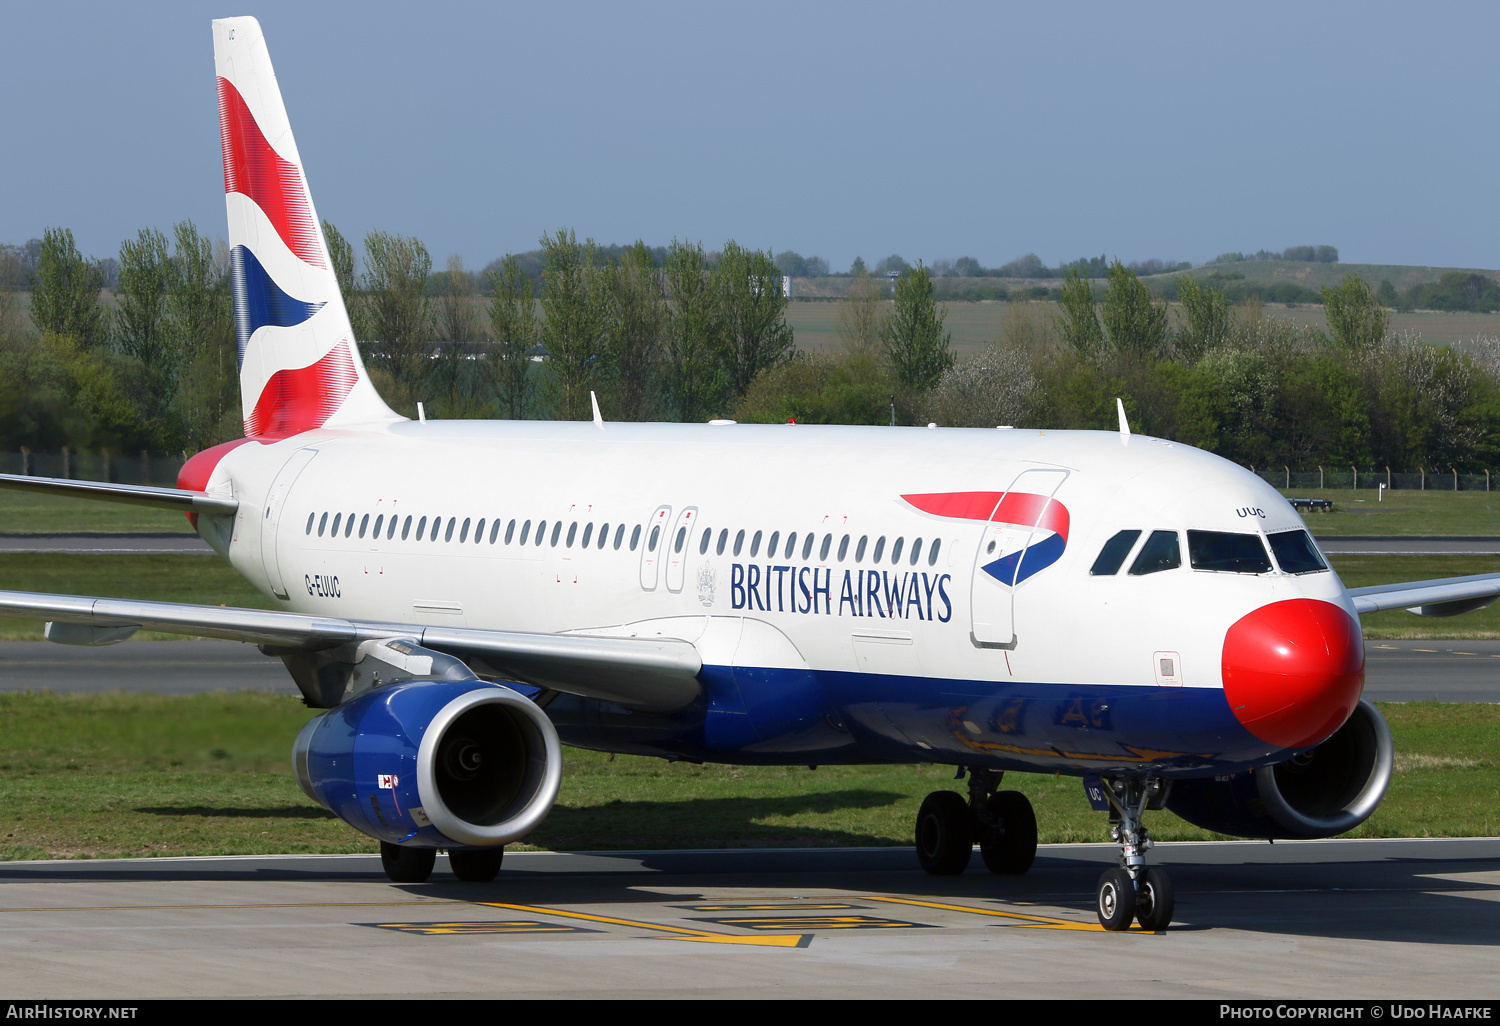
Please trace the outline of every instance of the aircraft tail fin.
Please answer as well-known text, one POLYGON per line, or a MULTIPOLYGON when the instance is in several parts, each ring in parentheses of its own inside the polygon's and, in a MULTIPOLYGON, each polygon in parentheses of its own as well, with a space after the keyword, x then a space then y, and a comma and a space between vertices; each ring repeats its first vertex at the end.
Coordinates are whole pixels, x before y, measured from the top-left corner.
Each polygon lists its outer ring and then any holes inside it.
POLYGON ((386 422, 402 419, 382 401, 363 366, 259 23, 250 16, 213 21, 214 44, 244 426, 246 437, 271 440, 320 427, 386 422))

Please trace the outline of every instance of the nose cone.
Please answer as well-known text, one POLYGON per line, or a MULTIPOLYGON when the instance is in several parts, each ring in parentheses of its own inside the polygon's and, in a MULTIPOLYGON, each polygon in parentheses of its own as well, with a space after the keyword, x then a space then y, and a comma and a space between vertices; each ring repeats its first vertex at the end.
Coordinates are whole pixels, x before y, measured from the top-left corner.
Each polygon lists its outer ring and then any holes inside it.
POLYGON ((1344 724, 1360 697, 1364 678, 1364 646, 1357 622, 1341 608, 1324 600, 1294 599, 1269 604, 1243 617, 1228 629, 1223 647, 1222 672, 1225 695, 1237 719, 1255 736, 1278 747, 1294 748, 1319 743, 1344 724))

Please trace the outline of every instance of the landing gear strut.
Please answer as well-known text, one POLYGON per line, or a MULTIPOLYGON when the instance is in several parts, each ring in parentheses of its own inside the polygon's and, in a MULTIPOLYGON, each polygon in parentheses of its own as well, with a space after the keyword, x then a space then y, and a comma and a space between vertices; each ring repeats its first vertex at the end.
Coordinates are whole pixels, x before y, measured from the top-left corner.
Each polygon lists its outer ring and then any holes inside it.
POLYGON ((1121 844, 1120 866, 1105 871, 1099 879, 1096 891, 1096 908, 1100 924, 1108 931, 1124 931, 1134 919, 1147 931, 1165 930, 1170 923, 1174 907, 1174 893, 1170 878, 1164 869, 1145 866, 1145 852, 1154 846, 1142 821, 1142 814, 1149 809, 1161 809, 1170 783, 1160 779, 1122 779, 1102 780, 1102 789, 1110 807, 1111 839, 1121 844))
POLYGON ((923 802, 918 815, 915 834, 918 858, 922 868, 932 875, 959 875, 967 868, 977 839, 985 866, 995 874, 1018 875, 1027 872, 1035 857, 1037 842, 1036 819, 1029 800, 1021 792, 996 790, 1004 774, 999 770, 969 769, 968 801, 955 791, 931 792, 923 802))

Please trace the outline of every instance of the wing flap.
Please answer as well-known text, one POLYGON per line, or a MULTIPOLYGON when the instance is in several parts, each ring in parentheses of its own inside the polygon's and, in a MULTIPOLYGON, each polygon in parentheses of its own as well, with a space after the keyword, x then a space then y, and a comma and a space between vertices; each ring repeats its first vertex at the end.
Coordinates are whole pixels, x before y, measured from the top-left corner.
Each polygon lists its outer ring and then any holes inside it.
POLYGON ((428 627, 416 624, 348 620, 280 611, 0 590, 0 615, 114 628, 134 627, 171 633, 254 643, 277 648, 315 650, 380 638, 410 637, 419 644, 463 658, 481 670, 565 693, 606 700, 644 711, 668 711, 689 705, 701 692, 697 677, 703 662, 691 643, 665 638, 641 639, 428 627))
POLYGON ((1349 593, 1357 612, 1366 613, 1402 608, 1428 616, 1446 616, 1481 608, 1500 597, 1500 574, 1484 574, 1461 577, 1373 586, 1350 589, 1349 593))
POLYGON ((113 502, 219 515, 232 515, 237 511, 238 503, 233 497, 212 495, 206 492, 173 488, 4 474, 0 474, 0 487, 34 493, 113 502))

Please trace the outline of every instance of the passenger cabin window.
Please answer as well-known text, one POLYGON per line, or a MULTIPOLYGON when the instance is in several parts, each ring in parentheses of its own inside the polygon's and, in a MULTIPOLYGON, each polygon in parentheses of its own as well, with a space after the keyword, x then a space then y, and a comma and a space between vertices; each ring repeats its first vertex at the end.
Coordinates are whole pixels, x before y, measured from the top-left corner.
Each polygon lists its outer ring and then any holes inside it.
MULTIPOLYGON (((383 514, 377 516, 372 533, 372 538, 378 540, 384 527, 385 517, 383 514)), ((392 523, 394 524, 394 519, 392 523)))
POLYGON ((1179 539, 1176 531, 1158 530, 1152 532, 1138 554, 1129 571, 1131 576, 1139 576, 1179 568, 1181 564, 1179 539))
POLYGON ((825 534, 824 538, 819 550, 819 562, 827 562, 832 540, 831 534, 825 534))
POLYGON ((941 539, 934 539, 929 552, 928 561, 928 566, 935 566, 937 561, 941 543, 941 539))
POLYGON ((311 534, 314 522, 317 514, 314 512, 309 514, 305 533, 309 535, 311 534))
POLYGON ((915 566, 919 559, 923 542, 920 537, 914 541, 909 558, 909 564, 915 566))
POLYGON ((843 562, 847 555, 851 538, 846 534, 841 538, 837 554, 837 558, 839 562, 843 562))
POLYGON ((395 535, 397 527, 397 516, 393 515, 390 518, 387 530, 387 540, 393 539, 395 535))
POLYGON ((648 551, 655 552, 660 534, 660 525, 655 525, 652 529, 649 539, 648 547, 648 551))
POLYGON ((534 544, 537 546, 542 546, 546 531, 547 522, 543 520, 538 522, 536 533, 534 537, 534 544))
POLYGON ((868 536, 862 536, 857 544, 854 559, 857 564, 861 562, 865 553, 868 540, 868 536))
POLYGON ((881 536, 876 541, 872 555, 872 562, 878 564, 881 560, 884 552, 885 544, 885 537, 881 536))
POLYGON ((751 545, 749 553, 750 557, 755 558, 758 554, 762 536, 762 531, 757 530, 752 538, 751 545))
POLYGON ((361 519, 358 535, 360 539, 364 538, 369 524, 370 518, 368 514, 364 514, 361 519))
POLYGON ((578 523, 574 521, 570 526, 566 538, 566 547, 570 548, 573 546, 576 539, 578 523))
POLYGON ((678 555, 682 552, 687 533, 686 527, 679 527, 673 546, 673 552, 678 555))
POLYGON ((408 515, 405 519, 401 531, 401 538, 404 542, 407 539, 413 520, 412 516, 408 515))
POLYGON ((722 529, 719 536, 716 547, 716 555, 723 555, 727 544, 728 536, 728 529, 722 529))
POLYGON ((556 547, 559 541, 562 526, 560 521, 554 523, 551 539, 550 543, 552 547, 556 547))
MULTIPOLYGON (((629 550, 633 552, 637 548, 642 530, 641 525, 636 525, 633 529, 630 537, 629 550)), ((618 538, 615 546, 618 547, 618 538)))
MULTIPOLYGON (((625 524, 620 524, 617 528, 613 546, 614 550, 619 550, 622 544, 625 528, 625 524)), ((634 540, 632 540, 631 549, 635 549, 634 540)))
POLYGON ((330 537, 337 537, 342 517, 342 513, 336 513, 334 517, 330 533, 330 537))
POLYGON ((1187 535, 1191 568, 1198 570, 1252 574, 1267 573, 1273 568, 1259 535, 1234 533, 1188 530, 1187 535))
POLYGON ((1117 533, 1106 542, 1090 570, 1090 574, 1096 576, 1116 575, 1142 533, 1138 530, 1124 530, 1117 533))
POLYGON ((733 556, 737 557, 741 554, 746 534, 745 530, 742 529, 737 532, 732 551, 733 556))
POLYGON ((904 543, 904 537, 898 537, 893 544, 892 550, 891 561, 892 565, 899 564, 904 543))
POLYGON ((814 533, 810 532, 805 537, 801 558, 805 562, 809 560, 812 548, 816 539, 814 533))
POLYGON ((585 549, 589 547, 591 543, 594 526, 591 522, 584 525, 584 532, 580 543, 580 547, 585 549))
POLYGON ((1289 574, 1299 574, 1323 571, 1328 569, 1307 532, 1302 530, 1293 530, 1269 535, 1268 538, 1277 563, 1282 571, 1289 574))
POLYGON ((701 555, 706 553, 710 544, 712 533, 711 528, 704 530, 700 540, 699 553, 701 555))
POLYGON ((423 539, 428 518, 424 515, 418 522, 415 536, 415 540, 420 541, 423 539))

